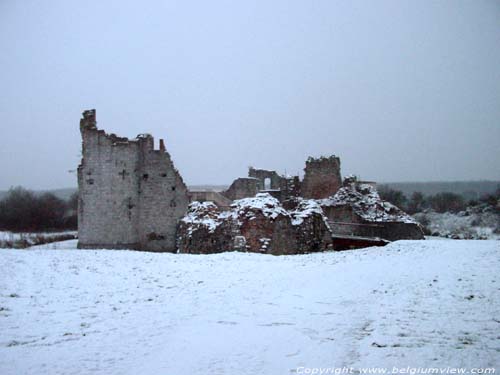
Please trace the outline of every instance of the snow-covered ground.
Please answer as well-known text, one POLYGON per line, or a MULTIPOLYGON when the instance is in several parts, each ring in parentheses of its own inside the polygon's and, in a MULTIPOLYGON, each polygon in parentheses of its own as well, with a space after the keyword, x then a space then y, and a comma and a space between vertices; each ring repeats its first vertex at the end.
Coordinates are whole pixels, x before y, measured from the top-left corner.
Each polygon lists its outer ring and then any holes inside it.
POLYGON ((438 236, 459 239, 500 239, 500 214, 492 210, 485 209, 483 213, 479 206, 478 208, 469 208, 465 211, 454 213, 447 212, 443 213, 438 213, 430 210, 413 215, 414 218, 427 228, 428 231, 434 236, 438 236))
POLYGON ((7 231, 0 231, 0 248, 7 247, 9 243, 11 244, 20 241, 26 241, 27 244, 34 244, 41 240, 56 240, 57 242, 58 237, 69 236, 77 236, 77 231, 46 232, 26 232, 18 233, 7 231))
POLYGON ((308 368, 373 367, 449 367, 499 367, 500 360, 500 241, 428 241, 397 241, 386 247, 341 252, 277 257, 268 255, 237 253, 211 255, 163 254, 102 250, 74 250, 76 241, 44 246, 59 249, 0 250, 0 374, 274 374, 307 373, 308 368))
POLYGON ((72 231, 50 232, 38 232, 20 233, 16 233, 8 231, 0 231, 0 240, 9 240, 13 241, 21 239, 39 236, 48 237, 48 238, 56 236, 65 235, 77 235, 78 231, 72 231))

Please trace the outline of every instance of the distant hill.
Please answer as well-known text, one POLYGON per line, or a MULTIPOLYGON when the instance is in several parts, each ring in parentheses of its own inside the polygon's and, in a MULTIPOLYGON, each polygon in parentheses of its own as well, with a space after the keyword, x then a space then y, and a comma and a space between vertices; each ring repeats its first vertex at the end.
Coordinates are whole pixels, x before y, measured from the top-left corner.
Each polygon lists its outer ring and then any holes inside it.
POLYGON ((218 192, 226 190, 229 186, 227 185, 189 185, 188 188, 191 191, 204 191, 208 190, 209 191, 214 191, 218 192))
MULTIPOLYGON (((486 181, 466 181, 444 182, 437 181, 435 182, 405 182, 379 183, 378 187, 388 187, 392 189, 402 191, 405 195, 409 196, 415 191, 421 192, 425 195, 434 195, 441 192, 450 192, 462 195, 468 199, 477 199, 484 195, 494 193, 500 185, 500 181, 486 181)), ((47 192, 51 192, 61 199, 67 200, 73 193, 77 191, 77 188, 61 188, 63 189, 43 190, 38 190, 34 192, 40 194, 47 192)), ((192 191, 208 190, 219 191, 227 189, 228 185, 191 185, 187 187, 192 191)), ((4 197, 7 191, 0 191, 0 200, 4 197)))
POLYGON ((476 199, 486 194, 490 194, 496 191, 497 188, 500 187, 500 181, 465 181, 443 182, 438 181, 434 182, 405 182, 383 183, 378 184, 379 187, 385 186, 392 189, 402 191, 406 196, 410 196, 414 192, 420 192, 426 195, 434 195, 443 192, 450 192, 462 195, 468 199, 476 199))
MULTIPOLYGON (((64 200, 68 200, 73 193, 77 191, 77 188, 60 188, 62 189, 42 190, 32 190, 37 194, 42 194, 48 192, 52 193, 59 198, 64 200)), ((200 191, 211 190, 219 192, 224 190, 229 187, 226 185, 191 185, 187 188, 192 191, 200 191)), ((8 191, 0 191, 0 199, 4 198, 8 191)), ((27 189, 30 190, 32 189, 27 189)))
MULTIPOLYGON (((68 200, 72 194, 76 192, 78 188, 60 188, 62 189, 42 190, 32 190, 37 194, 42 194, 48 192, 52 193, 59 198, 64 200, 68 200)), ((194 191, 201 191, 208 190, 219 191, 223 191, 229 187, 226 185, 188 185, 189 190, 194 191)), ((6 195, 8 191, 0 191, 0 200, 6 195)), ((27 189, 30 190, 32 189, 27 189)))

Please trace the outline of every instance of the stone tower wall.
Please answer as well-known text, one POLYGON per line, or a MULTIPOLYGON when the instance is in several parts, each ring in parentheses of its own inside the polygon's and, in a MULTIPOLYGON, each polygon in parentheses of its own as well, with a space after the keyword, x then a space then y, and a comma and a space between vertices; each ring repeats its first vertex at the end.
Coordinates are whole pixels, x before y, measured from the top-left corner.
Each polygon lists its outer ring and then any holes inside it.
POLYGON ((80 126, 82 137, 82 162, 78 169, 79 199, 78 221, 79 225, 79 248, 105 248, 132 249, 154 251, 175 251, 176 228, 179 219, 185 214, 188 203, 187 189, 179 174, 173 165, 169 155, 164 149, 154 150, 154 138, 148 135, 143 135, 133 140, 116 136, 97 129, 95 111, 84 111, 80 126))
POLYGON ((143 150, 139 181, 140 198, 139 203, 140 212, 139 227, 139 239, 141 249, 155 251, 176 251, 176 232, 179 219, 185 215, 189 203, 188 190, 179 173, 175 168, 169 154, 163 150, 143 150))
POLYGON ((340 159, 333 155, 329 157, 309 158, 306 163, 304 178, 301 184, 301 193, 304 198, 315 199, 319 199, 326 198, 336 193, 342 185, 342 182, 340 170, 340 159))

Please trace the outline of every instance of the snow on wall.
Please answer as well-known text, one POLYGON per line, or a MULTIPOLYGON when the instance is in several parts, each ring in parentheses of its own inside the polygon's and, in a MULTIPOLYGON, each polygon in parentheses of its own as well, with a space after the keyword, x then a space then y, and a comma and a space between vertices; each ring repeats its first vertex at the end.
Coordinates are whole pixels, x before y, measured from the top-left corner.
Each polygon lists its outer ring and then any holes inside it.
POLYGON ((208 253, 239 250, 254 252, 262 252, 276 254, 292 254, 326 250, 331 242, 331 231, 328 225, 327 220, 319 204, 313 200, 296 199, 287 211, 279 201, 268 193, 259 193, 255 197, 241 199, 233 202, 229 210, 221 211, 213 202, 194 202, 190 204, 187 215, 181 219, 178 234, 178 251, 182 253, 208 253))
POLYGON ((326 225, 328 226, 327 220, 319 203, 314 200, 306 199, 298 199, 298 204, 295 210, 291 212, 292 221, 292 225, 298 225, 302 224, 304 220, 311 216, 315 214, 321 215, 326 225))
POLYGON ((276 219, 280 215, 289 216, 289 214, 281 205, 279 201, 268 193, 259 193, 254 197, 237 200, 231 205, 231 209, 239 215, 243 215, 249 218, 255 215, 255 212, 259 212, 263 214, 266 218, 276 219))
POLYGON ((186 216, 181 219, 182 222, 188 224, 189 230, 189 235, 191 235, 193 229, 203 226, 207 228, 209 233, 213 233, 221 221, 220 214, 218 211, 218 207, 212 202, 201 202, 195 201, 190 204, 186 216))
POLYGON ((212 202, 192 202, 189 206, 188 211, 185 217, 180 220, 189 226, 188 233, 192 234, 193 230, 203 227, 207 228, 209 233, 213 233, 218 226, 223 222, 227 220, 236 220, 241 226, 241 223, 238 218, 254 219, 257 214, 261 214, 265 217, 274 220, 280 215, 285 217, 290 218, 292 225, 297 226, 303 223, 304 220, 315 214, 321 215, 324 220, 325 224, 327 224, 326 218, 320 205, 315 200, 298 199, 298 204, 295 210, 289 211, 283 208, 279 201, 268 193, 259 193, 254 197, 237 200, 233 202, 230 210, 220 212, 217 206, 212 202))
POLYGON ((370 184, 354 182, 345 183, 343 187, 339 189, 337 193, 331 197, 316 201, 322 206, 339 206, 350 205, 356 213, 365 220, 373 222, 398 222, 416 224, 417 222, 410 216, 392 204, 381 199, 375 187, 370 184))

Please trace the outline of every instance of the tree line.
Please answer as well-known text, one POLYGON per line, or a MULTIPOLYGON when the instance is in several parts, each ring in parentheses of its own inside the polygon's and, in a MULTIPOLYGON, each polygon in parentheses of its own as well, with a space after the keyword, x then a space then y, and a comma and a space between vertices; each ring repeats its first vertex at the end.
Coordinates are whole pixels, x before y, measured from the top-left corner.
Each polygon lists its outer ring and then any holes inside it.
POLYGON ((77 230, 77 216, 78 194, 74 193, 67 201, 59 198, 51 193, 35 194, 34 192, 21 187, 15 187, 10 189, 4 198, 0 200, 0 230, 5 230, 19 232, 24 232, 29 231, 34 232, 64 230, 77 230))
POLYGON ((437 212, 442 213, 446 212, 457 213, 464 210, 470 206, 476 206, 482 204, 495 207, 500 199, 500 185, 493 194, 486 194, 476 200, 468 200, 462 195, 449 192, 444 192, 433 195, 425 195, 420 192, 414 192, 408 197, 401 191, 385 187, 379 188, 379 194, 381 198, 397 206, 410 214, 421 212, 427 209, 431 209, 437 212))
MULTIPOLYGON (((73 193, 68 200, 64 200, 51 193, 37 194, 22 187, 16 187, 10 189, 4 198, 0 200, 0 230, 5 230, 19 232, 33 232, 63 230, 77 230, 78 192, 73 193)), ((483 204, 495 207, 500 199, 500 185, 493 194, 483 195, 479 200, 467 200, 464 196, 449 192, 444 192, 433 195, 425 195, 420 192, 414 192, 408 197, 401 191, 384 186, 378 190, 381 198, 392 203, 410 214, 421 212, 427 209, 431 209, 439 213, 448 212, 456 213, 464 210, 468 207, 483 204)))

